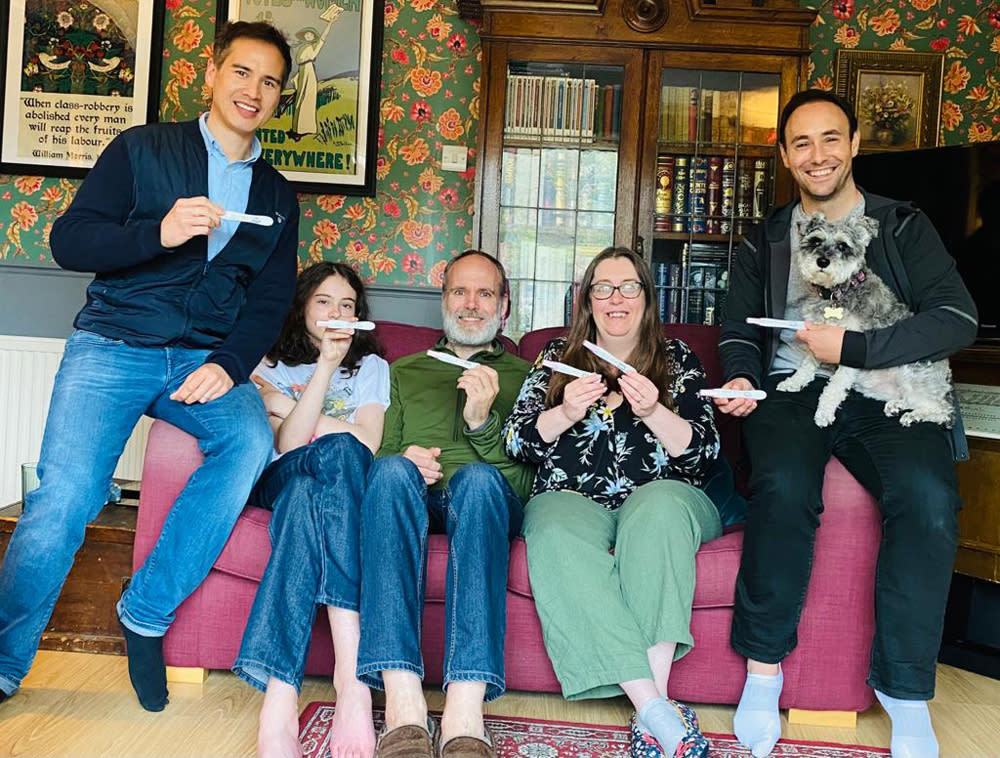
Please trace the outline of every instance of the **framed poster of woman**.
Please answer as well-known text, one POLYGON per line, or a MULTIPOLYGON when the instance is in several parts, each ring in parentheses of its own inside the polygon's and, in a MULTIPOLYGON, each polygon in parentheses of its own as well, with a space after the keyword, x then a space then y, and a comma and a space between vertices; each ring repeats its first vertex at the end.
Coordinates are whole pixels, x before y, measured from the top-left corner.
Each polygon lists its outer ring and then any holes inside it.
POLYGON ((284 32, 292 48, 293 68, 274 117, 258 132, 265 158, 301 191, 374 196, 377 147, 379 86, 384 4, 378 0, 287 0, 283 3, 262 4, 253 0, 229 0, 223 16, 232 21, 268 21, 284 32))

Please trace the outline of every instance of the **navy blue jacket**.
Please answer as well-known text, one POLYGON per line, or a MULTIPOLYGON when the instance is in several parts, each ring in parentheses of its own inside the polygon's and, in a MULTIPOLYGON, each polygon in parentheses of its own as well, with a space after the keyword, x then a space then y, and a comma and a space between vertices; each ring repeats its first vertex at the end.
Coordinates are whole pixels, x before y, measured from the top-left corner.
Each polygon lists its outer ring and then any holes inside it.
POLYGON ((155 124, 128 129, 109 144, 89 173, 68 210, 51 227, 52 256, 63 268, 97 274, 88 289, 86 303, 74 321, 75 327, 138 346, 172 346, 212 350, 206 361, 219 364, 236 383, 244 382, 276 338, 293 293, 296 279, 299 209, 296 195, 286 180, 262 159, 255 161, 246 213, 270 216, 276 220, 270 227, 242 223, 233 238, 210 263, 207 259, 207 236, 197 236, 173 249, 160 245, 160 223, 178 198, 208 195, 208 155, 197 120, 191 122, 155 124))

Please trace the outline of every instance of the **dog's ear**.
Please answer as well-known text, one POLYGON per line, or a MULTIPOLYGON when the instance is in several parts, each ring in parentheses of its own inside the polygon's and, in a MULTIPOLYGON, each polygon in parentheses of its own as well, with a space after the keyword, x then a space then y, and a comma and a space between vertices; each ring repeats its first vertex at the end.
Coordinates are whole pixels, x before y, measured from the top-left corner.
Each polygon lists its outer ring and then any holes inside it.
POLYGON ((857 226, 862 243, 867 246, 874 237, 878 236, 879 222, 874 218, 864 215, 857 219, 857 226))

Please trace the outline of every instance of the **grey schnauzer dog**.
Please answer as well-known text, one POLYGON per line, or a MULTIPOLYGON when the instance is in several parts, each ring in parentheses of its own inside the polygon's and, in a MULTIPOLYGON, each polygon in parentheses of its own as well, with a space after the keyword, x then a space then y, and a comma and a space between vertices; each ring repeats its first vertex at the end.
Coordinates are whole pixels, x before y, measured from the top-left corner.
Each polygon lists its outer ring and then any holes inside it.
MULTIPOLYGON (((819 212, 799 225, 800 243, 793 265, 797 265, 811 292, 800 302, 803 318, 809 322, 833 324, 857 331, 887 327, 913 314, 866 264, 866 246, 878 233, 878 222, 870 217, 853 215, 840 222, 830 222, 819 212)), ((884 369, 858 369, 839 365, 821 393, 814 419, 817 426, 826 427, 833 423, 837 410, 851 389, 885 403, 885 416, 898 416, 904 427, 917 422, 931 422, 950 427, 954 422, 951 398, 951 372, 947 360, 917 362, 884 369)), ((781 391, 798 392, 812 381, 820 364, 810 351, 796 372, 776 386, 781 391)))

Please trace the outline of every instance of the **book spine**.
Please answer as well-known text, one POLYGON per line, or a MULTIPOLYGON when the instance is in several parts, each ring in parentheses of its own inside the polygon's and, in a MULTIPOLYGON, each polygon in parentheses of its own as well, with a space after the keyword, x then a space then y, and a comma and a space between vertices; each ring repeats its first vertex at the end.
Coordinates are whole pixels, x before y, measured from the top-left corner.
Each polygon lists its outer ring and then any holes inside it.
POLYGON ((763 218, 767 211, 768 204, 767 180, 769 159, 756 159, 753 164, 753 215, 755 219, 763 218))
POLYGON ((688 156, 675 156, 675 167, 672 185, 673 192, 672 203, 672 213, 671 232, 683 232, 687 231, 689 161, 688 156))
POLYGON ((741 158, 738 163, 736 191, 736 234, 744 235, 751 225, 750 218, 753 212, 753 159, 741 158))
POLYGON ((669 289, 669 264, 661 262, 655 265, 654 272, 654 279, 657 297, 659 315, 662 322, 666 322, 668 317, 669 289))
POLYGON ((687 141, 695 141, 697 137, 698 101, 698 91, 695 87, 688 90, 688 106, 687 111, 688 115, 687 132, 687 141))
POLYGON ((657 168, 654 217, 654 231, 666 232, 671 230, 672 188, 674 169, 674 155, 660 155, 657 159, 657 168))
POLYGON ((610 141, 613 137, 614 99, 614 90, 612 85, 609 84, 604 86, 604 138, 610 141))
POLYGON ((711 156, 708 158, 707 199, 706 213, 707 211, 706 232, 713 234, 721 234, 720 220, 722 196, 722 169, 723 161, 720 156, 711 156))
POLYGON ((671 263, 669 271, 669 288, 668 307, 666 321, 668 323, 678 323, 680 314, 680 308, 682 289, 682 265, 678 263, 671 263))
POLYGON ((722 160, 722 175, 721 182, 720 223, 719 233, 724 234, 729 234, 731 230, 734 211, 735 191, 735 162, 733 156, 724 156, 722 160))
POLYGON ((706 157, 699 156, 692 159, 690 173, 689 207, 690 211, 690 220, 689 231, 696 233, 702 233, 706 231, 707 184, 708 178, 708 162, 706 157))

